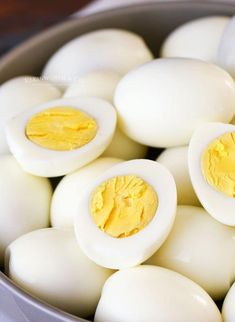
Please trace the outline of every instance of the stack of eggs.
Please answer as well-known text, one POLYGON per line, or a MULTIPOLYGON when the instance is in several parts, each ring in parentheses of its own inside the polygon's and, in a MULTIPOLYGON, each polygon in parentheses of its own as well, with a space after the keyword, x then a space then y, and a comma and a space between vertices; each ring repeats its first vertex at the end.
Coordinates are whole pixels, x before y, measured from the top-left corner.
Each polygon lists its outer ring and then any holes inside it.
POLYGON ((163 322, 222 322, 222 316, 214 301, 221 300, 226 296, 223 308, 224 322, 235 322, 235 309, 232 304, 235 296, 235 285, 229 290, 235 278, 235 126, 231 123, 235 113, 235 89, 233 77, 235 73, 235 52, 234 41, 235 19, 221 16, 203 18, 188 23, 173 31, 164 42, 161 52, 163 58, 155 59, 142 38, 132 32, 115 29, 93 31, 71 41, 56 52, 46 64, 41 78, 19 77, 3 84, 0 89, 0 152, 0 259, 7 275, 25 290, 51 304, 70 313, 87 318, 94 316, 95 322, 163 322), (48 178, 63 176, 53 192, 48 178), (156 161, 147 159, 147 146, 159 155, 156 161))

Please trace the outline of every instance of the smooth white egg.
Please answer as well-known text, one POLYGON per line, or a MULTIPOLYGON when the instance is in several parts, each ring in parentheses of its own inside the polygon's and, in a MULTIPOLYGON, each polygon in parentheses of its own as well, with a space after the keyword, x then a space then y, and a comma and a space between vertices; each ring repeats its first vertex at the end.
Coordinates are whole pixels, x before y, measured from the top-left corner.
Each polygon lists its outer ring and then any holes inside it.
POLYGON ((229 122, 233 118, 235 110, 235 92, 234 81, 227 72, 214 65, 197 60, 192 59, 174 58, 162 58, 144 65, 130 72, 122 78, 117 87, 115 94, 115 104, 118 114, 120 127, 128 136, 140 143, 155 147, 170 147, 184 145, 188 144, 193 132, 200 124, 211 121, 229 122))
POLYGON ((26 173, 23 171, 13 157, 9 155, 4 155, 0 157, 0 266, 2 266, 5 248, 13 241, 20 236, 33 230, 50 226, 49 225, 49 218, 50 204, 52 192, 51 186, 48 180, 49 179, 36 177, 26 173))
POLYGON ((62 230, 54 228, 48 228, 35 231, 22 236, 9 245, 6 252, 6 270, 8 275, 14 282, 33 295, 67 312, 83 317, 88 317, 94 314, 101 292, 103 285, 106 280, 113 272, 97 265, 88 259, 80 249, 74 236, 73 230, 62 230))
POLYGON ((229 17, 225 16, 209 16, 189 21, 178 27, 169 34, 162 45, 161 52, 161 57, 176 57, 193 58, 200 59, 205 61, 215 63, 216 59, 218 47, 224 30, 230 19, 229 17))
POLYGON ((47 63, 43 71, 43 77, 66 87, 70 84, 75 81, 81 76, 93 71, 102 70, 108 70, 123 74, 140 65, 153 59, 153 56, 142 37, 132 32, 120 29, 100 29, 82 35, 70 41, 53 54, 47 63))
POLYGON ((234 322, 235 320, 235 305, 234 307, 235 299, 235 283, 234 283, 227 294, 224 300, 222 308, 222 313, 223 321, 226 322, 234 322))
POLYGON ((175 271, 189 278, 198 284, 215 300, 223 299, 229 289, 231 284, 235 279, 235 263, 233 259, 235 255, 235 228, 223 225, 211 217, 203 208, 190 206, 178 206, 175 222, 173 228, 166 241, 161 247, 145 264, 161 266, 175 271))
POLYGON ((235 61, 234 57, 235 53, 234 36, 235 28, 235 16, 229 20, 229 21, 225 28, 224 28, 222 36, 219 45, 217 53, 217 64, 219 65, 230 73, 233 78, 235 78, 235 61))
POLYGON ((0 90, 0 154, 9 153, 8 145, 5 137, 4 128, 8 120, 13 117, 36 105, 41 104, 50 100, 56 99, 61 97, 60 91, 54 86, 48 82, 42 80, 36 77, 24 76, 20 76, 22 77, 17 77, 10 80, 1 85, 0 90))
MULTIPOLYGON (((63 97, 88 96, 96 97, 104 99, 113 103, 114 93, 117 85, 121 78, 120 74, 110 71, 97 71, 95 72, 89 73, 81 77, 80 77, 78 81, 69 86, 63 97)), ((131 139, 122 132, 119 128, 117 123, 117 128, 113 137, 112 141, 103 154, 103 156, 108 157, 120 158, 126 160, 140 158, 144 158, 147 153, 147 147, 136 142, 131 139)))
MULTIPOLYGON (((60 176, 76 170, 92 161, 102 154, 111 141, 116 127, 116 113, 114 108, 109 102, 96 98, 66 98, 49 102, 38 106, 8 121, 6 128, 6 134, 10 149, 13 154, 24 170, 28 172, 39 176, 48 177, 60 176), (81 136, 76 142, 83 138, 86 139, 86 135, 82 131, 90 129, 90 125, 86 123, 78 125, 73 123, 73 119, 70 119, 70 123, 66 124, 66 112, 61 116, 62 120, 56 120, 52 119, 48 125, 45 133, 40 128, 43 124, 43 121, 37 124, 36 131, 39 127, 40 133, 36 135, 45 139, 44 144, 50 135, 51 139, 56 146, 64 143, 69 147, 64 151, 46 148, 33 142, 26 136, 25 131, 27 125, 30 119, 39 113, 51 109, 60 107, 65 108, 71 108, 83 113, 92 118, 97 127, 97 131, 94 137, 84 145, 78 148, 71 148, 72 142, 70 142, 70 130, 74 134, 78 131, 81 136), (68 131, 67 137, 61 136, 61 140, 57 138, 53 139, 53 136, 60 135, 61 129, 68 131), (53 134, 50 133, 53 129, 53 134)), ((50 112, 45 112, 45 117, 50 112)))
POLYGON ((138 267, 122 270, 113 274, 106 282, 102 291, 102 295, 97 308, 95 316, 95 322, 127 322, 131 321, 152 322, 174 322, 222 322, 221 315, 216 305, 207 293, 199 286, 187 278, 177 273, 163 268, 143 265, 138 267))
POLYGON ((228 225, 235 226, 235 215, 234 211, 235 203, 235 198, 214 187, 217 186, 225 190, 229 188, 229 185, 234 186, 234 167, 235 163, 234 154, 235 146, 232 134, 230 144, 221 142, 220 137, 228 133, 235 133, 235 126, 230 124, 218 123, 208 123, 199 127, 195 132, 190 142, 188 154, 189 171, 193 186, 198 197, 201 203, 211 216, 223 224, 228 225), (203 173, 203 154, 208 150, 211 154, 208 167, 208 171, 210 171, 210 178, 215 183, 213 187, 203 173), (215 140, 218 140, 217 147, 212 149, 207 147, 215 140))
POLYGON ((120 163, 107 170, 90 184, 80 201, 75 218, 75 230, 77 239, 81 248, 88 257, 99 265, 110 268, 117 269, 135 266, 143 262, 153 254, 161 245, 164 242, 172 227, 174 220, 176 208, 176 189, 173 177, 166 168, 154 161, 146 160, 133 160, 120 163), (153 193, 143 203, 141 197, 146 193, 149 187, 153 193), (98 209, 95 218, 93 210, 94 202, 98 209), (150 220, 146 221, 146 217, 150 216, 149 212, 153 212, 150 220), (104 221, 104 227, 99 226, 99 220, 104 221), (118 232, 112 234, 111 231, 118 232))
POLYGON ((177 203, 180 205, 186 205, 199 206, 200 203, 194 191, 189 174, 188 163, 188 147, 186 146, 181 147, 169 148, 163 151, 156 160, 158 162, 165 166, 172 174, 176 183, 177 191, 177 203))
POLYGON ((114 158, 105 158, 101 157, 92 162, 76 171, 72 173, 67 175, 60 181, 55 190, 52 198, 51 209, 51 223, 53 227, 64 228, 72 228, 74 224, 74 218, 78 210, 79 200, 84 192, 85 188, 91 184, 94 180, 106 170, 110 168, 114 165, 120 163, 122 160, 114 158))

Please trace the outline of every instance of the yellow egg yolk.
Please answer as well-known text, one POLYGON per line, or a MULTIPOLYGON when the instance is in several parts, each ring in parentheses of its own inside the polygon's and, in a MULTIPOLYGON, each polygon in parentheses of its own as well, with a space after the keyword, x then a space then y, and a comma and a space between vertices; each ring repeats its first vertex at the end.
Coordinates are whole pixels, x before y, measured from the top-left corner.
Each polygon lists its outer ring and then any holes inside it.
POLYGON ((204 177, 209 184, 214 188, 219 191, 231 197, 235 197, 235 132, 227 133, 219 137, 208 145, 202 156, 202 169, 204 177))
POLYGON ((95 120, 85 113, 75 108, 66 106, 64 107, 55 107, 43 110, 43 111, 33 116, 28 122, 26 126, 26 135, 29 140, 38 145, 44 148, 62 151, 71 150, 79 148, 87 144, 96 136, 98 127, 95 120))
POLYGON ((156 193, 151 186, 142 179, 134 175, 127 175, 121 176, 114 177, 104 182, 96 188, 92 195, 90 209, 92 217, 96 225, 104 232, 113 237, 120 238, 130 236, 138 232, 148 225, 155 215, 158 205, 158 198, 156 193))

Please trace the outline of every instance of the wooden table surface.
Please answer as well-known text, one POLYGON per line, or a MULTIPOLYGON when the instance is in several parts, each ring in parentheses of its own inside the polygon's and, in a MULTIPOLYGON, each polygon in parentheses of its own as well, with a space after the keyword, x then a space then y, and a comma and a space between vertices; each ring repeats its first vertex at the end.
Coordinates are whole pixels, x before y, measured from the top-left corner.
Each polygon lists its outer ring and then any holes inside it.
POLYGON ((64 19, 68 16, 82 8, 84 6, 93 1, 91 0, 40 0, 0 0, 0 55, 8 51, 8 50, 29 37, 35 34, 39 31, 64 19))

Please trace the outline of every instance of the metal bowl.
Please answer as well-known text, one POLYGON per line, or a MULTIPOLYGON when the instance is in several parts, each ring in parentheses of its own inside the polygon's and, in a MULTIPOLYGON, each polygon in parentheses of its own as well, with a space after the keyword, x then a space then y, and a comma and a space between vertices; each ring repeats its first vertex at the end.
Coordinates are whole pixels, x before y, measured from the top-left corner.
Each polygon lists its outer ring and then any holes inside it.
MULTIPOLYGON (((233 15, 235 11, 235 3, 223 3, 198 1, 196 2, 160 2, 127 7, 103 12, 83 18, 75 19, 71 19, 57 25, 33 37, 11 51, 0 59, 0 83, 18 75, 39 75, 45 63, 52 53, 65 43, 75 37, 90 31, 102 28, 120 28, 127 29, 142 35, 153 52, 157 56, 161 44, 166 35, 176 27, 185 22, 196 18, 211 15, 233 15)), ((0 271, 0 321, 35 322, 57 322, 88 321, 83 319, 73 316, 47 304, 40 300, 32 296, 17 286, 2 273, 0 271)))

